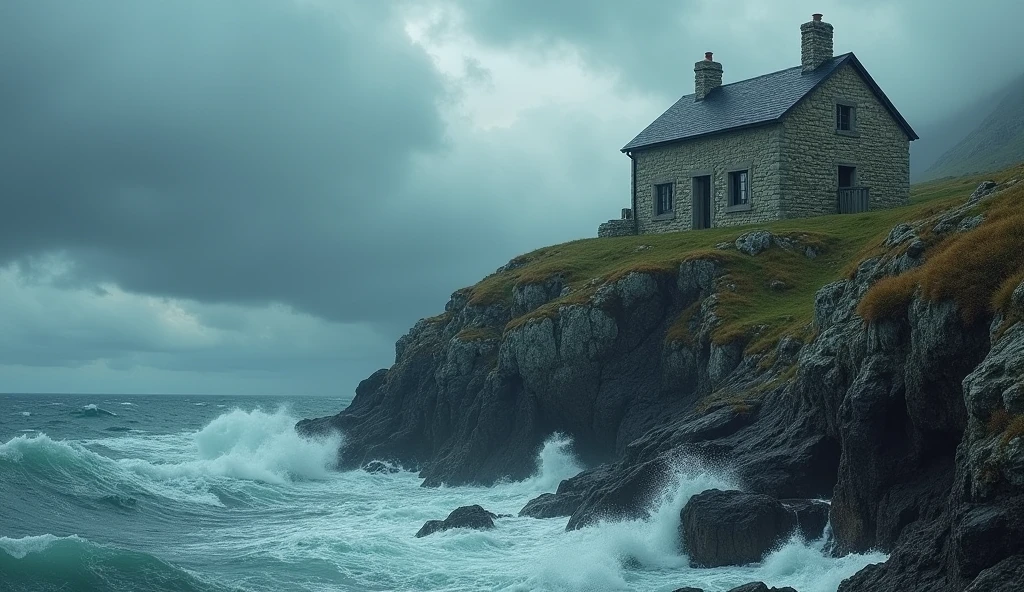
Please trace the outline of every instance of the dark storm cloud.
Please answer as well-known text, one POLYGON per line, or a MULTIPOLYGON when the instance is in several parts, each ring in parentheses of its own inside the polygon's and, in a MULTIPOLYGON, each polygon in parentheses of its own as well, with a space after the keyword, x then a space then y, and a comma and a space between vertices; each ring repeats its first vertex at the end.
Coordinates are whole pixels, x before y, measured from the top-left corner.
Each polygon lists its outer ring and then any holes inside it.
POLYGON ((377 295, 401 282, 426 280, 422 270, 445 253, 414 248, 402 238, 406 230, 446 213, 441 207, 382 218, 381 211, 403 200, 411 156, 442 149, 443 126, 436 107, 444 91, 427 58, 406 40, 399 21, 383 3, 355 3, 341 10, 285 1, 59 2, 35 1, 0 4, 0 180, 0 265, 50 251, 67 252, 81 281, 111 280, 129 290, 214 301, 286 302, 331 319, 386 318, 393 305, 377 295))
POLYGON ((1019 35, 1019 23, 1024 21, 1024 3, 1014 0, 982 0, 975 2, 935 2, 931 0, 772 0, 652 0, 638 3, 615 0, 568 0, 564 2, 483 0, 460 3, 466 27, 483 42, 524 51, 546 52, 561 40, 579 48, 589 66, 618 72, 624 89, 653 91, 675 97, 693 91, 692 64, 709 50, 724 61, 726 83, 799 64, 799 24, 809 19, 811 12, 822 12, 835 27, 836 53, 855 51, 900 109, 918 125, 944 117, 1023 72, 1024 36, 1019 35))

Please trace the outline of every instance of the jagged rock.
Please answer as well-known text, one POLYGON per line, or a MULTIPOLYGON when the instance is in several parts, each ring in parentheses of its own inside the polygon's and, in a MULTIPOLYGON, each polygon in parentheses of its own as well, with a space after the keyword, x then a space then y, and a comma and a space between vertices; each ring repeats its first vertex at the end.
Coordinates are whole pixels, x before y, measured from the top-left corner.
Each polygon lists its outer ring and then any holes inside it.
POLYGON ((773 236, 769 231, 763 230, 756 230, 744 234, 736 239, 735 244, 737 250, 748 255, 754 256, 768 249, 772 244, 773 236))
POLYGON ((987 180, 979 184, 969 198, 968 203, 974 203, 987 196, 995 192, 997 185, 995 181, 987 180))
POLYGON ((784 499, 780 501, 786 510, 794 514, 796 521, 797 529, 804 540, 809 541, 821 538, 828 523, 830 505, 826 502, 818 500, 784 499))
POLYGON ((927 246, 925 242, 919 239, 914 239, 907 248, 906 255, 911 258, 915 259, 919 257, 923 254, 927 246))
POLYGON ((900 223, 892 229, 884 242, 884 246, 891 247, 901 244, 916 237, 913 226, 908 223, 900 223))
POLYGON ((795 515, 784 507, 778 500, 766 495, 712 489, 693 496, 681 511, 680 533, 683 551, 689 556, 691 564, 702 567, 716 567, 728 565, 741 565, 760 561, 766 553, 782 542, 793 530, 797 523, 795 515))
POLYGON ((581 495, 549 493, 544 493, 528 502, 519 512, 518 516, 522 517, 545 518, 571 516, 579 507, 583 500, 581 495))
POLYGON ((540 283, 514 284, 512 292, 512 317, 518 317, 524 315, 560 297, 565 286, 562 277, 556 275, 540 283))
POLYGON ((774 587, 770 588, 762 582, 754 582, 746 584, 731 589, 727 592, 797 592, 796 590, 788 586, 780 588, 774 587))
POLYGON ((973 229, 981 225, 984 221, 984 215, 977 215, 965 218, 957 225, 957 230, 961 232, 965 232, 973 229))
POLYGON ((392 474, 400 472, 401 468, 395 465, 395 464, 384 461, 374 460, 367 463, 363 466, 363 470, 369 473, 382 474, 392 474))
POLYGON ((594 524, 601 520, 618 520, 647 518, 650 504, 656 494, 667 484, 671 469, 671 463, 666 458, 656 458, 632 468, 628 473, 614 480, 599 482, 587 493, 579 508, 572 514, 565 530, 574 530, 594 524))
POLYGON ((1014 555, 981 572, 963 592, 1020 592, 1024 578, 1024 555, 1014 555))
POLYGON ((489 529, 494 528, 494 520, 500 516, 486 510, 478 505, 459 507, 450 513, 446 520, 433 520, 426 522, 416 534, 417 539, 438 532, 456 528, 483 529, 489 529))

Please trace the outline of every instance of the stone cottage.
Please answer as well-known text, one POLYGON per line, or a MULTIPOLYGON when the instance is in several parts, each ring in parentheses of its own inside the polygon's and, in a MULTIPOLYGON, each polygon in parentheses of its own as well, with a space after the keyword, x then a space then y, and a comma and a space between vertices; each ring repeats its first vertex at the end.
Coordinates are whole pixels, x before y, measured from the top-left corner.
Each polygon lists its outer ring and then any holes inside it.
POLYGON ((801 65, 730 84, 722 85, 723 66, 709 53, 695 64, 695 93, 682 97, 622 149, 632 161, 632 207, 623 209, 621 219, 602 224, 598 236, 644 234, 756 223, 772 220, 888 208, 907 204, 909 192, 909 142, 919 138, 852 52, 833 57, 833 27, 816 14, 801 27, 801 65))

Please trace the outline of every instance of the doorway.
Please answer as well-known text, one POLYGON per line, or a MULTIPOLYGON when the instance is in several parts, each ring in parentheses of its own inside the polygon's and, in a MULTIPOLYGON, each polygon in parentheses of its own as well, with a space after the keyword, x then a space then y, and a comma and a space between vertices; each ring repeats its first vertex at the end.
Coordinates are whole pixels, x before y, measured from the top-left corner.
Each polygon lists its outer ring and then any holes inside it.
POLYGON ((693 176, 692 205, 693 220, 692 229, 705 229, 711 227, 711 175, 693 176))
POLYGON ((856 167, 850 166, 844 166, 840 165, 838 168, 838 188, 847 188, 855 186, 856 176, 856 167))

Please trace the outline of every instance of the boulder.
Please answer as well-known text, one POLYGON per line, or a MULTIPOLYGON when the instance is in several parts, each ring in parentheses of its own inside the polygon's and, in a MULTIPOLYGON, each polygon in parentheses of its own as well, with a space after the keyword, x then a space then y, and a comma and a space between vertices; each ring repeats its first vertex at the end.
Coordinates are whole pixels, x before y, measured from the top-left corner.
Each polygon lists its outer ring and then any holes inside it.
POLYGON ((796 590, 790 587, 786 587, 778 588, 774 587, 770 588, 762 582, 754 582, 746 584, 731 589, 727 592, 797 592, 796 590))
POLYGON ((969 198, 968 203, 974 203, 996 191, 997 183, 988 179, 979 184, 969 198))
POLYGON ((494 528, 494 519, 500 516, 486 510, 478 505, 459 507, 450 513, 446 520, 430 520, 424 524, 415 536, 419 538, 438 532, 456 528, 487 529, 494 528))
POLYGON ((766 250, 772 245, 773 235, 769 232, 765 230, 756 230, 744 234, 735 240, 735 246, 739 251, 749 255, 754 256, 766 250))
POLYGON ((683 588, 678 588, 673 591, 674 592, 704 592, 703 589, 692 587, 681 587, 683 588))
POLYGON ((777 500, 767 495, 712 489, 693 496, 681 510, 680 533, 684 552, 689 556, 691 564, 700 567, 716 567, 759 562, 765 554, 785 540, 797 525, 796 516, 777 500))

